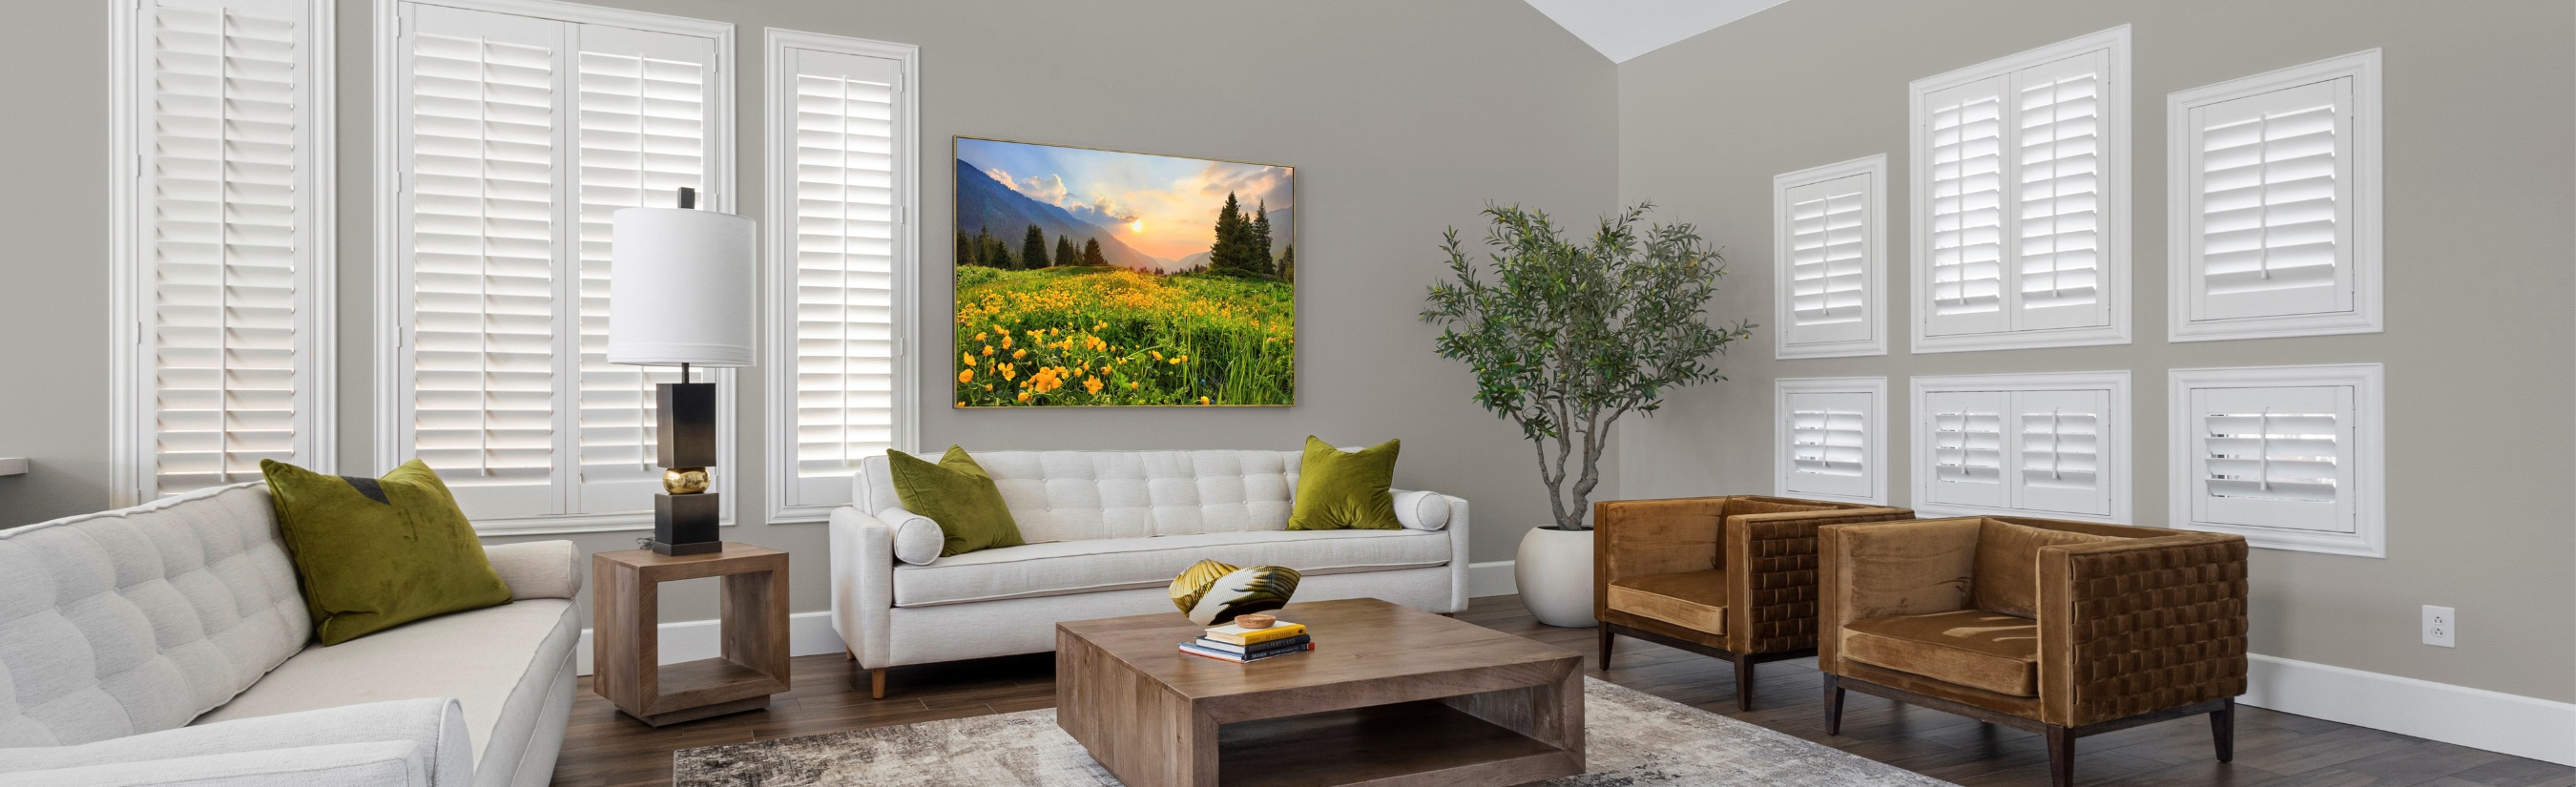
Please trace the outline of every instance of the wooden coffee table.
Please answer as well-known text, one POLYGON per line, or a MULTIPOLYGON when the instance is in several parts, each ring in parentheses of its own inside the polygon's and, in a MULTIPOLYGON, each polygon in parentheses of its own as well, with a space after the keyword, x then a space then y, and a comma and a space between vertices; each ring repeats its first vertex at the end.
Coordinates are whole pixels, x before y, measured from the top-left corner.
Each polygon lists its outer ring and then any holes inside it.
POLYGON ((1527 639, 1370 598, 1291 604, 1276 614, 1284 621, 1306 624, 1316 651, 1241 665, 1180 654, 1175 648, 1204 629, 1176 613, 1059 623, 1056 630, 1058 724, 1129 787, 1212 787, 1216 785, 1514 785, 1583 773, 1582 656, 1527 639))

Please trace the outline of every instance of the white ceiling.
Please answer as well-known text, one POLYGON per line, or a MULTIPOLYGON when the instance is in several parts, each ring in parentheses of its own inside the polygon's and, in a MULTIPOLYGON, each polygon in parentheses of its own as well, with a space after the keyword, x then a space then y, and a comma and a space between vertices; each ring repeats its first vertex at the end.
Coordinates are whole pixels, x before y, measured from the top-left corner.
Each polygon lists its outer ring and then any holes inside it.
POLYGON ((1529 4, 1616 63, 1622 62, 1718 27, 1785 1, 1781 0, 1526 0, 1529 4))

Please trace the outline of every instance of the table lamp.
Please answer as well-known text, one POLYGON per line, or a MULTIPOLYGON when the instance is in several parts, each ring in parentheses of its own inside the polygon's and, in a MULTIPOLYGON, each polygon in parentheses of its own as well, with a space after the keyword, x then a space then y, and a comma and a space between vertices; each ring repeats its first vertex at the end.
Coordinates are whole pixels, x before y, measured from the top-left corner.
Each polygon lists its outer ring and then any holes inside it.
POLYGON ((681 188, 677 208, 636 207, 619 209, 613 215, 608 361, 619 364, 681 367, 681 382, 656 384, 657 454, 665 491, 656 494, 654 535, 648 547, 665 556, 720 552, 718 494, 709 493, 709 470, 717 461, 716 384, 690 380, 691 367, 746 367, 754 358, 754 221, 739 216, 695 209, 695 189, 681 188))

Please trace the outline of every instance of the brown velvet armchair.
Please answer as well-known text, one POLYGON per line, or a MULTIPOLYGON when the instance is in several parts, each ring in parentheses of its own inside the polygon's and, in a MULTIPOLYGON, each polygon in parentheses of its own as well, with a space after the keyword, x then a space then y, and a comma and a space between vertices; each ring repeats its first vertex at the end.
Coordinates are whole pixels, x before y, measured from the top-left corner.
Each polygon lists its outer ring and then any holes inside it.
POLYGON ((1812 656, 1817 645, 1817 527, 1831 524, 1911 519, 1909 509, 1761 496, 1729 496, 1600 502, 1595 505, 1595 615, 1600 621, 1601 662, 1606 669, 1616 636, 1624 635, 1727 660, 1734 664, 1738 707, 1750 710, 1755 663, 1812 656))
POLYGON ((2030 518, 1970 517, 1822 527, 1819 666, 1824 677, 1826 732, 1838 735, 1845 691, 1857 691, 2042 734, 2047 740, 2054 785, 2072 785, 2076 738, 2197 714, 2208 714, 2218 760, 2232 760, 2234 698, 2246 690, 2247 545, 2241 536, 2030 518))

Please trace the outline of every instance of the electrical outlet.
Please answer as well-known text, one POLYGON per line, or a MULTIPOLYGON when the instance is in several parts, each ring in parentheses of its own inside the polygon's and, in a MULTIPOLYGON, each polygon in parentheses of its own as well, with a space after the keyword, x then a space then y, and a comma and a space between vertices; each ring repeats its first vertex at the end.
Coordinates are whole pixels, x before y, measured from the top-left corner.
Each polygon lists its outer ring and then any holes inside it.
POLYGON ((2426 605, 2422 609, 2422 640, 2424 644, 2443 647, 2456 647, 2456 614, 2453 608, 2426 605))

